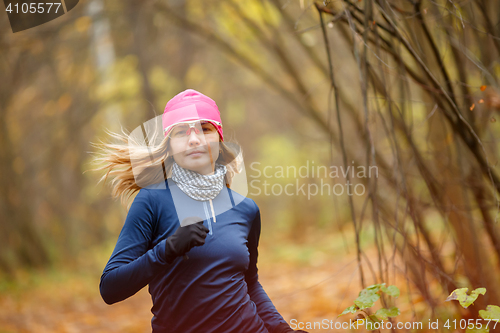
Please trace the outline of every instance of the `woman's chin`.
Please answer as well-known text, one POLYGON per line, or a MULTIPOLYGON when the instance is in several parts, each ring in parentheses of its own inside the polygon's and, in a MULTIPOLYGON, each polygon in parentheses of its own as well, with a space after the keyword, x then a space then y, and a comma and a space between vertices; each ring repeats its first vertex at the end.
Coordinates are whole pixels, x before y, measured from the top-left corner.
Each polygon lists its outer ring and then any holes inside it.
MULTIPOLYGON (((210 159, 206 156, 200 155, 202 156, 195 156, 189 155, 184 161, 184 168, 194 171, 199 172, 199 170, 202 170, 210 167, 211 166, 210 159)), ((195 155, 197 154, 192 154, 195 155)))

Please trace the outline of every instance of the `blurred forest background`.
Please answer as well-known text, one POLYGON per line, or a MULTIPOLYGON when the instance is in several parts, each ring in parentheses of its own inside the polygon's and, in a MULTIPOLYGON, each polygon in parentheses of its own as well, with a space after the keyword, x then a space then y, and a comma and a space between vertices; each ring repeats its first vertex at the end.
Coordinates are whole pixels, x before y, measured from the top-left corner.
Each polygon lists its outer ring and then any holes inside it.
POLYGON ((262 284, 285 319, 303 321, 334 320, 357 296, 362 288, 375 283, 395 284, 402 291, 399 299, 382 298, 383 307, 397 306, 402 313, 393 321, 423 321, 433 318, 478 318, 478 311, 490 304, 500 305, 499 159, 498 134, 500 51, 500 2, 496 0, 339 0, 323 2, 304 0, 190 1, 87 0, 59 19, 13 35, 6 14, 0 22, 0 284, 0 332, 150 332, 150 299, 146 289, 125 301, 109 307, 99 298, 99 277, 110 255, 127 214, 127 209, 111 197, 110 183, 95 185, 102 175, 91 171, 91 142, 111 140, 105 130, 129 132, 161 113, 168 99, 190 87, 212 97, 219 106, 228 140, 236 140, 243 147, 247 177, 283 186, 298 181, 292 176, 267 178, 254 169, 311 165, 364 167, 377 166, 378 177, 302 177, 297 184, 364 184, 364 195, 258 195, 250 188, 250 195, 262 209, 263 222, 258 269, 262 284), (452 290, 462 287, 485 287, 487 292, 465 311, 455 302, 443 302, 452 290))

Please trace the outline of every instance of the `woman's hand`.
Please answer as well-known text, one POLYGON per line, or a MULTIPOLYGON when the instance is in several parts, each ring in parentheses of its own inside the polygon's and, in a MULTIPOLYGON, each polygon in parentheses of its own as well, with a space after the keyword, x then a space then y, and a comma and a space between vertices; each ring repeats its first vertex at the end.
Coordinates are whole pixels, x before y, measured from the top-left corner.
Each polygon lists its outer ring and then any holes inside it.
POLYGON ((167 238, 165 249, 165 258, 168 263, 172 263, 176 257, 181 256, 188 252, 191 248, 205 244, 205 239, 209 231, 210 230, 203 225, 203 220, 198 217, 190 217, 183 220, 182 224, 190 223, 192 221, 185 221, 188 219, 199 222, 190 224, 186 226, 177 228, 174 234, 167 238))

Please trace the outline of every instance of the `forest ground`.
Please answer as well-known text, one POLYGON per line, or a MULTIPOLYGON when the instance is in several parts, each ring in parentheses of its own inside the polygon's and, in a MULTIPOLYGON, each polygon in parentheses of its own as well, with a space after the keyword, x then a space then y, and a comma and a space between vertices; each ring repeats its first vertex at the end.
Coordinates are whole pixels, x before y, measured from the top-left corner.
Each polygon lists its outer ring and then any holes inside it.
MULTIPOLYGON (((73 267, 59 268, 41 272, 20 272, 15 282, 0 282, 0 333, 28 332, 45 333, 110 332, 131 333, 151 332, 151 300, 147 287, 128 299, 110 306, 104 303, 99 293, 99 281, 102 270, 112 250, 111 244, 106 248, 92 249, 86 257, 75 260, 73 267)), ((304 242, 299 245, 289 241, 273 242, 262 240, 259 249, 259 279, 265 290, 282 316, 290 323, 294 318, 298 322, 319 322, 323 320, 336 321, 339 314, 346 308, 351 305, 361 289, 355 251, 353 246, 351 233, 347 231, 343 236, 339 234, 309 234, 304 242)), ((410 313, 410 302, 399 298, 396 304, 402 312, 410 313)), ((396 284, 403 293, 406 288, 406 281, 397 276, 395 280, 387 284, 396 284)), ((376 253, 368 243, 365 250, 375 268, 376 253)), ((418 311, 425 310, 425 304, 418 297, 412 301, 418 311)), ((316 328, 307 330, 312 333, 316 332, 345 331, 316 328)), ((350 314, 338 318, 341 321, 348 321, 355 316, 350 314)), ((372 281, 372 274, 366 270, 365 277, 372 281)), ((380 308, 380 301, 373 308, 380 308)))

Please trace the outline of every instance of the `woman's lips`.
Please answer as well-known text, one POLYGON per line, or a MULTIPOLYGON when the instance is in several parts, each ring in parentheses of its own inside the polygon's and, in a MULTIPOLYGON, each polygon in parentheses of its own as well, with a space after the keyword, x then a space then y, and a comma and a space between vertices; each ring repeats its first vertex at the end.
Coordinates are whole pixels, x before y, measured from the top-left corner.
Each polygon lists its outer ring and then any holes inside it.
POLYGON ((189 153, 188 156, 193 156, 191 157, 199 156, 205 153, 201 151, 194 151, 196 152, 189 153))

